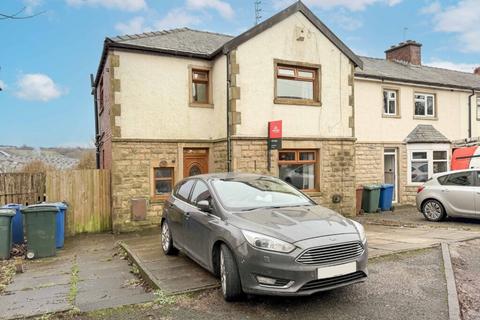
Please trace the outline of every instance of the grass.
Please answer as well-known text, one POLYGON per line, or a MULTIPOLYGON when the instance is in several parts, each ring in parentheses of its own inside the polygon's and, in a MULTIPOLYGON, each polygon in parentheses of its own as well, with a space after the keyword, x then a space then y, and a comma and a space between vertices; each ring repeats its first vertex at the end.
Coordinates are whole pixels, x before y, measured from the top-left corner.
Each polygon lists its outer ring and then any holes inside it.
POLYGON ((160 290, 156 290, 154 293, 155 299, 154 298, 154 303, 161 305, 171 305, 176 303, 176 297, 167 295, 164 291, 160 290))

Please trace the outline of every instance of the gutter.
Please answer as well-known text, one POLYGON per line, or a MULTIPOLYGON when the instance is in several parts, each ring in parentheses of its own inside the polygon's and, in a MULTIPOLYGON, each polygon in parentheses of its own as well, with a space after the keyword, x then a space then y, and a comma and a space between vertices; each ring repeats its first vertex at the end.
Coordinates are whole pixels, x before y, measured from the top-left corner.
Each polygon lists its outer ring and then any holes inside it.
POLYGON ((99 138, 99 134, 98 113, 97 92, 93 74, 90 74, 91 88, 91 94, 93 95, 94 101, 95 126, 95 137, 96 157, 96 168, 100 170, 100 159, 99 138))
POLYGON ((475 89, 471 88, 472 92, 469 96, 468 103, 468 137, 469 139, 472 138, 472 97, 475 96, 475 89))
POLYGON ((227 74, 226 83, 226 96, 227 102, 226 111, 226 121, 227 129, 226 127, 227 143, 226 149, 227 155, 227 172, 231 172, 231 144, 230 121, 230 111, 231 107, 230 98, 230 63, 230 56, 228 52, 225 52, 226 60, 226 76, 227 74))

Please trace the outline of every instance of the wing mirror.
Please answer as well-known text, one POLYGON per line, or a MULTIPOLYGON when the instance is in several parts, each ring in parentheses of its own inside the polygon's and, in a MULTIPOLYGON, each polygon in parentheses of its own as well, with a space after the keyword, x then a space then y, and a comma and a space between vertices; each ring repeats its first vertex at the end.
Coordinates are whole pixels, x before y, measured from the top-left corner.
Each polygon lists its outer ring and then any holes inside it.
POLYGON ((204 212, 209 212, 209 214, 212 210, 212 208, 208 200, 201 200, 197 202, 197 206, 200 210, 204 212))

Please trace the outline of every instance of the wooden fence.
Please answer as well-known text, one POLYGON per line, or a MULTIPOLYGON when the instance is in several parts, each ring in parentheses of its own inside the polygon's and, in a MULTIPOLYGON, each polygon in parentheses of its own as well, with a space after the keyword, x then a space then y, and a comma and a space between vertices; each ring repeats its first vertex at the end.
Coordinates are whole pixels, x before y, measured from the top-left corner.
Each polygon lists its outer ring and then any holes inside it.
POLYGON ((70 170, 66 171, 49 171, 46 175, 46 201, 50 202, 65 201, 68 205, 68 209, 66 219, 66 235, 74 235, 79 233, 92 232, 101 232, 111 230, 111 184, 110 171, 106 170, 70 170))
POLYGON ((25 205, 33 204, 44 201, 45 189, 45 174, 41 173, 2 173, 0 176, 0 206, 9 203, 17 203, 25 205))

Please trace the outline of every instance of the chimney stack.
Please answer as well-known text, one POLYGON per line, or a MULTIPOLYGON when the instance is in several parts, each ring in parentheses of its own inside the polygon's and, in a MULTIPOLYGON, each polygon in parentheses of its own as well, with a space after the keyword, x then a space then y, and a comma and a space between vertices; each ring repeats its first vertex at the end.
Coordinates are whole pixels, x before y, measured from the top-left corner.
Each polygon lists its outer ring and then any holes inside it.
POLYGON ((421 65, 421 48, 422 44, 412 40, 408 40, 397 45, 395 45, 385 51, 387 60, 395 61, 400 61, 409 63, 415 65, 421 65))
POLYGON ((474 69, 473 73, 476 75, 480 76, 480 67, 478 67, 474 69))

